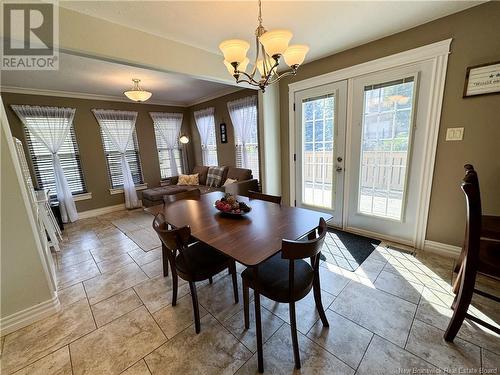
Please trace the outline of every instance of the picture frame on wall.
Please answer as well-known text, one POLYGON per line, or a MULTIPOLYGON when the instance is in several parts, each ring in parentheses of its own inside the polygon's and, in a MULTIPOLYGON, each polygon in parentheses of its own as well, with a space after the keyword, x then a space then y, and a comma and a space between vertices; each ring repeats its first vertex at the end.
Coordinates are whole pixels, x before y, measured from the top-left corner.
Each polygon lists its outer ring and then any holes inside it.
POLYGON ((500 94, 500 60, 495 62, 489 63, 468 67, 466 73, 463 96, 464 98, 483 95, 500 94))
POLYGON ((221 143, 226 143, 228 142, 227 131, 227 127, 225 123, 221 123, 220 126, 220 131, 221 143))

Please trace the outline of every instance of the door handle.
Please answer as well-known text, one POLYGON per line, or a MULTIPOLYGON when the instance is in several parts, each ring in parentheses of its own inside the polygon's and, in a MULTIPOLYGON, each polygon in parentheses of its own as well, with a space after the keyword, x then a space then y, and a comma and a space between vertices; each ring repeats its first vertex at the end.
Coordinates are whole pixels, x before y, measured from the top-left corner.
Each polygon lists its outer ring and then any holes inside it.
POLYGON ((336 166, 336 171, 339 172, 340 172, 344 169, 342 167, 338 166, 337 168, 336 166))

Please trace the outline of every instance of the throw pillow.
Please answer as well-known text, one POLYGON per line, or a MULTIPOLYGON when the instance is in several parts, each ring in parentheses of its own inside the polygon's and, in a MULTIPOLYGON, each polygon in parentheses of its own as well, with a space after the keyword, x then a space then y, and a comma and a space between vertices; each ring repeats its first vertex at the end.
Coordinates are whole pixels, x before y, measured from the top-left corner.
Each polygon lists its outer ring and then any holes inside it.
POLYGON ((199 174, 197 173, 198 174, 186 175, 181 175, 179 176, 177 185, 187 185, 192 186, 199 185, 199 174))
POLYGON ((206 184, 207 186, 219 188, 222 184, 222 179, 225 169, 225 167, 209 167, 207 175, 207 179, 206 184))
POLYGON ((235 179, 227 178, 224 184, 222 185, 225 186, 226 186, 230 184, 236 183, 239 180, 235 179))

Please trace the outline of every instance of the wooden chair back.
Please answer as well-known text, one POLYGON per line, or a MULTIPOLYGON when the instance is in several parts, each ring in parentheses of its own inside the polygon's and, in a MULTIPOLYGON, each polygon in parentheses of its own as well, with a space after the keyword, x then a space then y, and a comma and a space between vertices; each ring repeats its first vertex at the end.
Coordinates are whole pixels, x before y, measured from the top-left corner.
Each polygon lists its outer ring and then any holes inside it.
POLYGON ((277 196, 265 194, 258 192, 250 190, 248 192, 248 197, 251 199, 257 199, 274 203, 279 204, 281 204, 281 196, 277 196))
POLYGON ((463 254, 462 266, 464 267, 463 272, 464 276, 470 273, 476 273, 479 260, 479 255, 481 231, 481 219, 482 215, 479 185, 477 174, 471 165, 465 165, 466 174, 461 185, 461 188, 465 195, 466 201, 466 227, 463 254))
POLYGON ((319 278, 319 269, 321 250, 323 246, 327 231, 327 225, 324 219, 320 217, 319 225, 315 230, 308 234, 308 239, 305 241, 282 240, 282 259, 289 259, 289 288, 291 297, 294 293, 295 267, 295 260, 298 259, 310 258, 311 265, 313 269, 315 278, 319 278))
POLYGON ((191 234, 191 230, 189 226, 185 226, 180 228, 170 229, 168 224, 165 219, 165 217, 161 212, 155 216, 152 227, 158 235, 164 247, 168 250, 167 255, 171 264, 175 264, 175 260, 178 251, 182 257, 182 252, 188 245, 191 234))
POLYGON ((201 195, 201 193, 199 189, 193 189, 195 190, 190 190, 170 195, 164 195, 163 198, 164 205, 167 205, 183 199, 194 200, 199 199, 201 195))

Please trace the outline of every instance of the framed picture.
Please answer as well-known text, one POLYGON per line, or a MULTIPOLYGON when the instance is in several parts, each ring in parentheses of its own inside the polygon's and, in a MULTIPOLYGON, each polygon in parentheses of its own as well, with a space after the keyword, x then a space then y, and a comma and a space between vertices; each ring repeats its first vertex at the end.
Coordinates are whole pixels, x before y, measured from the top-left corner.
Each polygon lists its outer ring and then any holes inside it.
POLYGON ((500 61, 491 63, 483 64, 467 68, 464 88, 463 97, 470 97, 474 96, 496 94, 500 93, 500 61))
POLYGON ((226 143, 228 142, 227 135, 227 127, 225 123, 221 123, 220 126, 221 143, 226 143))

